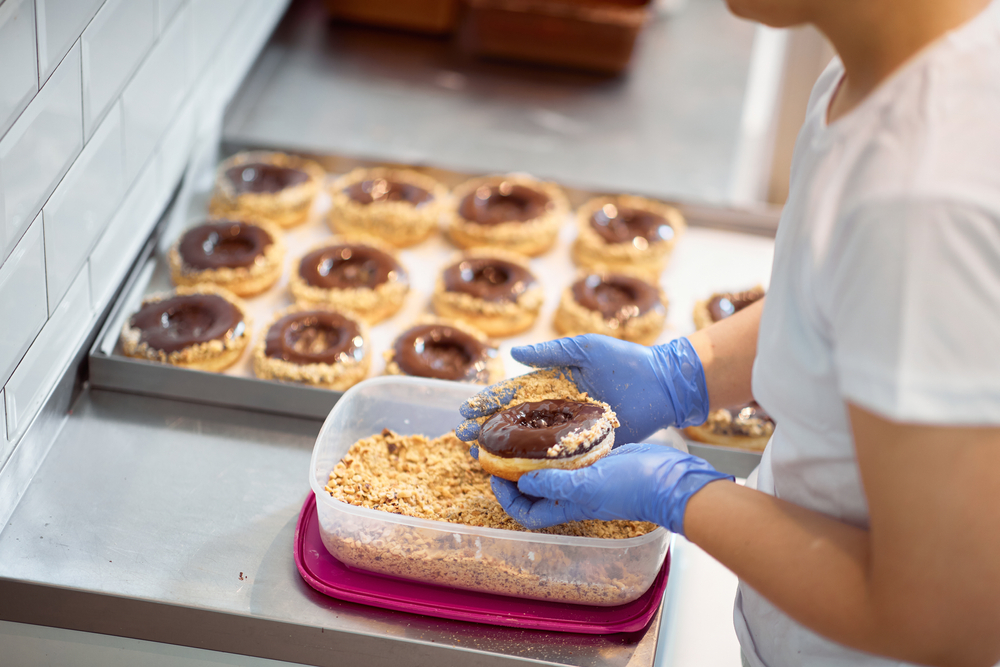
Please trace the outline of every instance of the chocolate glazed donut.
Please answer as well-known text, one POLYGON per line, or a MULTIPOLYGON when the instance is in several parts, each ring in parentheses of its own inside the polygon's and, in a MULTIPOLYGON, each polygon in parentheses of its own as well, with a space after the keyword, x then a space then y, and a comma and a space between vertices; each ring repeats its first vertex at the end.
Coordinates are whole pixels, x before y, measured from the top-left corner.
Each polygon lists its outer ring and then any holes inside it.
POLYGON ((760 286, 749 290, 734 293, 718 294, 708 301, 707 307, 709 314, 715 323, 738 312, 759 300, 765 296, 765 291, 760 286))
POLYGON ((329 289, 374 288, 395 278, 402 278, 406 275, 400 264, 390 255, 376 248, 358 244, 346 244, 323 248, 311 252, 303 257, 300 263, 299 274, 306 283, 315 287, 329 289))
POLYGON ((178 248, 181 258, 186 266, 198 270, 208 270, 222 268, 248 267, 254 265, 264 253, 264 249, 273 242, 271 235, 261 227, 243 222, 225 220, 203 224, 189 230, 182 236, 178 248))
POLYGON ((150 348, 169 354, 202 343, 225 338, 228 334, 235 338, 243 334, 245 327, 243 314, 233 303, 216 294, 190 294, 176 296, 144 304, 130 319, 130 326, 140 331, 140 344, 144 343, 150 348))
MULTIPOLYGON (((605 409, 596 404, 558 399, 523 403, 495 414, 483 424, 479 441, 480 447, 497 456, 504 458, 521 458, 540 459, 551 458, 548 451, 571 433, 589 429, 601 419, 605 409)), ((586 452, 596 441, 586 447, 571 453, 562 453, 556 456, 563 458, 586 452)))
POLYGON ((336 364, 354 359, 360 361, 364 355, 364 341, 357 323, 336 312, 319 310, 290 313, 276 321, 269 329, 265 341, 265 356, 301 365, 308 364, 336 364))
POLYGON ((512 184, 506 180, 496 184, 484 184, 463 198, 459 207, 459 214, 468 221, 484 225, 495 225, 507 222, 523 222, 537 218, 546 212, 551 204, 550 198, 542 192, 519 184, 512 184))
POLYGON ((446 291, 466 294, 487 301, 515 301, 530 288, 536 284, 534 276, 523 266, 503 259, 490 257, 479 257, 464 260, 447 268, 442 275, 446 291))
POLYGON ((433 194, 418 186, 411 184, 398 182, 385 178, 375 178, 354 183, 344 189, 344 193, 357 203, 367 205, 378 202, 385 202, 400 201, 407 202, 418 208, 434 199, 433 194))
POLYGON ((460 381, 485 382, 488 375, 488 362, 495 353, 490 347, 470 334, 454 327, 436 324, 415 326, 400 335, 394 344, 394 360, 405 375, 460 381))
POLYGON ((241 164, 230 168, 224 173, 237 194, 253 193, 258 194, 273 194, 294 186, 302 184, 309 180, 309 174, 297 169, 259 162, 246 164, 241 164))
POLYGON ((524 473, 543 468, 576 469, 590 465, 610 452, 614 444, 614 428, 618 423, 612 412, 601 404, 561 399, 550 399, 518 404, 495 414, 484 422, 478 442, 480 466, 489 474, 516 482, 524 473))

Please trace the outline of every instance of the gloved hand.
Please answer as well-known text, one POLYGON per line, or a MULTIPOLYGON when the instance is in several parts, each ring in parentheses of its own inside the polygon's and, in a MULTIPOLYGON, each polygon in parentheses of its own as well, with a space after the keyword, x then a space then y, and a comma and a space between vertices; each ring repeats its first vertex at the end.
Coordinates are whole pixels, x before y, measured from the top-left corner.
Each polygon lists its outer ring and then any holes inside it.
MULTIPOLYGON (((608 403, 615 412, 621 425, 616 431, 616 441, 622 443, 642 441, 662 427, 674 425, 681 427, 703 423, 707 417, 709 402, 703 366, 687 338, 680 338, 663 345, 649 347, 595 334, 579 336, 512 348, 511 353, 515 360, 536 368, 561 367, 569 370, 576 385, 593 398, 608 403)), ((475 441, 479 434, 479 425, 471 419, 491 414, 513 397, 514 386, 507 380, 484 390, 459 409, 465 420, 455 431, 462 441, 475 441)))
POLYGON ((623 445, 592 465, 578 470, 545 469, 524 474, 516 484, 497 477, 492 477, 492 487, 497 499, 511 517, 527 529, 537 529, 572 521, 591 519, 648 521, 665 527, 670 531, 683 535, 686 506, 692 496, 710 482, 734 478, 714 470, 706 461, 668 446, 644 443, 623 445))

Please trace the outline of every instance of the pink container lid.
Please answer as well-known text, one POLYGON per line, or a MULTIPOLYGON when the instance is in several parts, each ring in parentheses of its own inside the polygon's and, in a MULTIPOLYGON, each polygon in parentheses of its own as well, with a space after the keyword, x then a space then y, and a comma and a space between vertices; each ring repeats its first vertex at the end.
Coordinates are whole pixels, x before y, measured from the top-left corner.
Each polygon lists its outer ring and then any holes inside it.
POLYGON ((349 568, 330 554, 323 543, 316 514, 315 496, 310 492, 300 513, 294 541, 294 559, 301 576, 312 588, 332 598, 392 610, 448 619, 527 629, 589 634, 607 634, 638 631, 648 625, 660 604, 667 582, 670 560, 669 551, 659 573, 650 588, 634 602, 614 607, 597 607, 540 601, 468 591, 393 578, 349 568))

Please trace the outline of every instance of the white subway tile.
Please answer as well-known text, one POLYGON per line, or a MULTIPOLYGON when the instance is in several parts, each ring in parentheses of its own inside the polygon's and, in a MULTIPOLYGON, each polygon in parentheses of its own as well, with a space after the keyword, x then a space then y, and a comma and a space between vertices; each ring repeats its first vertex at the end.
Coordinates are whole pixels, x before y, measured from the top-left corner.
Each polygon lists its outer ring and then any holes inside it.
POLYGON ((101 311, 106 305, 165 207, 169 193, 161 182, 160 155, 155 153, 137 178, 119 210, 114 217, 91 254, 89 263, 90 269, 91 291, 96 311, 101 311))
POLYGON ((123 92, 126 163, 126 180, 130 183, 138 173, 168 126, 187 94, 191 81, 191 34, 190 7, 184 6, 157 43, 123 92))
POLYGON ((0 138, 3 135, 38 90, 37 61, 35 41, 34 8, 31 0, 8 0, 0 4, 0 138))
POLYGON ((196 106, 194 100, 189 100, 178 114, 171 126, 164 136, 160 146, 159 152, 162 157, 162 176, 163 182, 168 189, 172 191, 179 181, 189 161, 194 138, 196 106))
POLYGON ((4 385, 48 318, 45 284, 45 266, 42 217, 40 213, 30 226, 6 262, 0 268, 0 359, 0 386, 4 385))
POLYGON ((11 450, 7 437, 6 418, 6 413, 4 397, 4 390, 0 388, 0 469, 10 456, 11 450))
POLYGON ((216 53, 241 7, 249 3, 244 0, 191 0, 194 28, 194 40, 195 62, 196 71, 200 72, 207 66, 212 55, 216 53))
POLYGON ((118 206, 125 191, 120 105, 114 105, 72 167, 44 207, 46 269, 50 311, 54 309, 75 277, 118 206))
POLYGON ((184 0, 159 0, 159 20, 158 24, 160 32, 164 31, 172 19, 184 0))
POLYGON ((39 83, 44 83, 80 36, 88 24, 103 4, 105 0, 35 0, 35 8, 37 28, 39 83))
POLYGON ((41 406, 44 400, 65 369, 66 364, 91 327, 92 313, 89 289, 89 272, 84 266, 6 384, 5 392, 9 440, 16 443, 41 406))
POLYGON ((141 62, 156 38, 156 27, 158 7, 157 0, 108 0, 85 29, 81 39, 84 125, 85 136, 89 137, 97 124, 141 62))
POLYGON ((0 204, 4 208, 0 218, 0 263, 23 233, 81 149, 83 143, 80 74, 80 48, 75 46, 53 75, 24 111, 0 142, 0 204))

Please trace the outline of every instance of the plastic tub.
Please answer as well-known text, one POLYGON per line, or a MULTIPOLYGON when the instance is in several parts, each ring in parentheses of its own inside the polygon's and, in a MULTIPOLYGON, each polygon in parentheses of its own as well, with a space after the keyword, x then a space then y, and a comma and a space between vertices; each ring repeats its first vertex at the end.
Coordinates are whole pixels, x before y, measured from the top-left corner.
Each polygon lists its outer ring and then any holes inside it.
POLYGON ((362 382, 346 392, 331 411, 318 436, 311 461, 310 484, 315 494, 321 535, 329 553, 350 567, 385 575, 474 591, 575 604, 610 606, 633 602, 649 588, 659 572, 668 547, 669 533, 661 527, 641 537, 619 540, 549 535, 476 527, 409 517, 353 506, 332 498, 324 489, 332 469, 356 441, 389 428, 401 434, 423 434, 434 438, 454 427, 460 419, 456 408, 481 386, 418 378, 388 376, 362 382))

